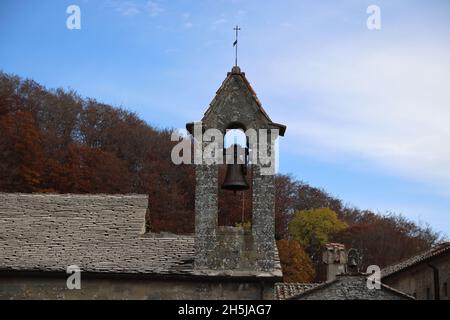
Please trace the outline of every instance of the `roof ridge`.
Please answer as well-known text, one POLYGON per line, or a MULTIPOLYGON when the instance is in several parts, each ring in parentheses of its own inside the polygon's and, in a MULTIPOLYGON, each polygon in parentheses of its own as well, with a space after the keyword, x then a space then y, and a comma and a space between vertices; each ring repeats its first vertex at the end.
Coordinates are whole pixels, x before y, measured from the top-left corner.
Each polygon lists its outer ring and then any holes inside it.
POLYGON ((450 249, 450 242, 445 241, 434 245, 430 248, 408 258, 403 259, 398 262, 391 264, 382 269, 382 277, 386 277, 405 269, 413 266, 419 263, 431 258, 435 256, 443 253, 450 249))
POLYGON ((217 91, 215 96, 209 105, 208 109, 206 110, 204 114, 204 118, 210 113, 211 109, 217 98, 223 90, 227 82, 233 76, 239 76, 243 79, 244 83, 249 91, 250 91, 252 97, 255 101, 262 114, 263 114, 270 123, 272 123, 272 121, 265 110, 264 109, 255 91, 251 85, 248 79, 246 78, 245 73, 240 71, 240 68, 233 67, 232 71, 227 73, 227 76, 223 81, 221 85, 217 91))

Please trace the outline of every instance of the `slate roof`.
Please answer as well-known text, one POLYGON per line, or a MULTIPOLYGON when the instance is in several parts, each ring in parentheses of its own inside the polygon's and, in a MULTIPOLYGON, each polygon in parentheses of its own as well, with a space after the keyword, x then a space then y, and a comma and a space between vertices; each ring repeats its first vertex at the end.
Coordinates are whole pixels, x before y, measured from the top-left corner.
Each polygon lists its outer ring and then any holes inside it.
POLYGON ((194 236, 159 235, 143 233, 148 199, 146 195, 100 195, 10 194, 0 193, 0 271, 44 271, 65 272, 68 265, 78 265, 83 272, 170 275, 243 276, 256 276, 260 277, 281 276, 278 253, 276 257, 277 268, 273 273, 245 272, 198 271, 193 269, 194 253, 194 236))
POLYGON ((241 72, 240 68, 238 67, 233 67, 232 71, 228 72, 227 76, 220 87, 219 88, 216 92, 216 95, 210 104, 209 108, 206 110, 204 116, 206 117, 209 113, 217 98, 220 95, 224 88, 226 83, 234 76, 238 76, 241 77, 245 84, 247 88, 250 92, 252 96, 259 108, 259 109, 268 121, 268 122, 272 122, 270 118, 264 109, 260 101, 250 83, 246 77, 244 72, 241 72))
MULTIPOLYGON (((248 80, 245 75, 245 72, 241 72, 241 70, 238 66, 233 67, 231 72, 228 72, 226 77, 222 84, 216 92, 216 94, 209 106, 205 112, 202 121, 206 118, 211 111, 213 106, 218 98, 221 94, 225 87, 228 82, 231 81, 232 77, 240 77, 243 81, 246 87, 249 91, 259 110, 263 115, 266 119, 269 124, 276 127, 280 129, 280 136, 284 136, 286 130, 286 126, 278 123, 272 122, 272 121, 267 113, 264 109, 256 93, 248 80)), ((194 123, 188 123, 186 126, 187 129, 192 135, 194 123)))
POLYGON ((396 264, 391 265, 387 267, 382 270, 382 278, 390 276, 396 273, 404 270, 415 265, 442 254, 446 253, 450 253, 450 242, 441 243, 422 253, 400 262, 396 264))
POLYGON ((275 286, 275 299, 280 300, 284 300, 299 295, 308 290, 316 287, 321 285, 321 283, 276 283, 275 286))
POLYGON ((0 270, 35 271, 65 271, 67 266, 74 264, 89 272, 150 273, 164 274, 189 272, 192 267, 189 263, 193 257, 193 237, 156 238, 143 235, 144 220, 147 204, 147 197, 140 195, 123 195, 119 196, 105 195, 56 195, 0 194, 0 270))
MULTIPOLYGON (((349 274, 337 275, 336 279, 320 283, 309 284, 312 286, 302 288, 301 285, 305 284, 290 284, 293 285, 299 285, 300 292, 281 299, 295 300, 299 300, 308 295, 316 291, 321 290, 328 291, 329 299, 336 299, 340 300, 345 299, 352 299, 350 300, 359 299, 370 300, 376 298, 376 294, 364 294, 372 292, 366 286, 366 282, 368 275, 359 273, 360 274, 349 274)), ((380 283, 381 289, 404 299, 414 300, 414 297, 413 297, 382 283, 380 283)))

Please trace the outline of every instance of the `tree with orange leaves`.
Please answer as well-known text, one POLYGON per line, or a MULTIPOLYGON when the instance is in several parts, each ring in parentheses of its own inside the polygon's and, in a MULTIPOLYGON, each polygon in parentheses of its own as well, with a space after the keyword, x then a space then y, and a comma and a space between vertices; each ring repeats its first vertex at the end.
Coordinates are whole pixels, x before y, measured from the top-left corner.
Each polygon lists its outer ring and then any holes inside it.
POLYGON ((30 113, 20 111, 18 112, 11 112, 0 117, 0 182, 0 189, 8 191, 21 192, 35 192, 40 190, 41 179, 41 175, 43 167, 43 154, 41 144, 41 138, 39 130, 36 127, 33 119, 30 113))
POLYGON ((315 272, 310 258, 308 256, 303 248, 297 241, 293 240, 278 240, 277 245, 281 264, 283 272, 283 282, 296 282, 307 283, 312 282, 315 276, 315 272))
POLYGON ((66 171, 70 174, 70 192, 79 193, 105 193, 110 194, 127 193, 130 189, 130 176, 125 162, 117 158, 114 154, 95 148, 88 147, 80 144, 72 143, 69 147, 69 156, 67 165, 70 169, 66 171))

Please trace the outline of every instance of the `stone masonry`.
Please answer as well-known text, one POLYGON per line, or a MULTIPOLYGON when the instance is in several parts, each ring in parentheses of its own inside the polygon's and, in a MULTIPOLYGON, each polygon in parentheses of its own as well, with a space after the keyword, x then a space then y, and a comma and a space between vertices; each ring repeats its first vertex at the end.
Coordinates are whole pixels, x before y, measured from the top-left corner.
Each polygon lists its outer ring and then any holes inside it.
MULTIPOLYGON (((218 166, 204 163, 196 166, 196 180, 195 213, 196 217, 195 242, 196 257, 195 262, 195 269, 228 270, 273 271, 275 267, 276 254, 274 220, 274 175, 261 175, 260 170, 266 164, 258 162, 251 164, 253 181, 252 208, 252 229, 250 233, 232 226, 226 228, 218 227, 218 166)), ((245 76, 238 67, 234 67, 225 80, 211 103, 202 120, 203 129, 218 129, 224 136, 227 129, 241 129, 245 131, 249 129, 279 129, 279 135, 284 136, 285 126, 272 122, 262 107, 256 95, 245 76)), ((192 134, 193 122, 186 126, 192 134)), ((271 140, 270 131, 267 137, 269 146, 271 140)))
MULTIPOLYGON (((274 260, 275 267, 272 272, 241 272, 226 270, 199 270, 194 267, 195 252, 194 247, 194 236, 144 233, 148 196, 142 195, 7 194, 0 193, 0 299, 259 299, 272 299, 274 282, 281 280, 281 268, 277 253, 274 260), (81 290, 69 290, 66 285, 67 267, 75 264, 81 268, 81 290)), ((228 234, 226 228, 217 238, 220 247, 229 248, 228 243, 236 243, 234 233, 228 234)), ((247 257, 244 248, 233 247, 247 257)), ((227 251, 219 251, 217 256, 223 256, 227 251)), ((230 260, 237 260, 232 254, 230 260)))
MULTIPOLYGON (((252 229, 248 229, 231 226, 218 226, 218 166, 205 161, 196 165, 195 206, 195 235, 179 236, 175 235, 146 233, 145 221, 148 205, 148 197, 144 195, 0 194, 0 299, 253 299, 273 299, 274 285, 283 278, 274 233, 274 175, 262 175, 261 170, 268 164, 259 160, 251 162, 252 179, 252 229), (69 290, 66 285, 66 267, 76 265, 82 269, 82 290, 69 290)), ((272 122, 264 110, 249 83, 239 68, 235 67, 228 75, 202 120, 204 129, 215 128, 224 134, 227 129, 277 129, 282 137, 286 127, 272 122)), ((192 128, 192 124, 187 124, 188 130, 192 128)), ((271 141, 270 133, 266 138, 271 141)))
POLYGON ((355 275, 337 275, 335 280, 324 283, 311 288, 296 296, 288 298, 292 300, 413 300, 414 298, 383 284, 380 289, 369 289, 367 285, 367 275, 361 274, 357 274, 355 275))

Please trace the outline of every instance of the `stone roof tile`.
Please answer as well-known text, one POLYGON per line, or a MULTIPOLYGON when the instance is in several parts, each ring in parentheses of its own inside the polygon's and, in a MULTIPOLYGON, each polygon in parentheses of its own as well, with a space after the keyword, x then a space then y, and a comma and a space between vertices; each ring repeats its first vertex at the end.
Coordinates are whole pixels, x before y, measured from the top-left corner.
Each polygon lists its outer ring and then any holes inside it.
POLYGON ((308 290, 316 287, 322 284, 320 283, 276 283, 275 286, 275 298, 278 300, 284 300, 299 295, 308 290))
POLYGON ((444 253, 450 252, 450 242, 444 242, 432 247, 431 249, 424 252, 395 264, 391 265, 387 267, 382 270, 382 278, 392 275, 405 269, 413 266, 424 261, 444 253))
POLYGON ((143 234, 148 199, 146 195, 106 195, 10 194, 0 193, 0 271, 44 271, 65 272, 69 265, 78 265, 84 272, 171 275, 213 275, 270 277, 274 276, 281 277, 281 268, 277 251, 275 259, 276 269, 270 273, 231 271, 202 271, 194 270, 194 235, 179 236, 171 234, 143 234))
POLYGON ((194 236, 175 236, 165 239, 142 234, 147 204, 147 195, 65 195, 43 194, 0 194, 0 270, 33 271, 66 271, 67 266, 76 264, 84 271, 93 272, 147 273, 167 274, 189 272, 189 265, 192 272, 192 262, 194 251, 194 236))

